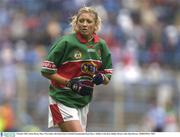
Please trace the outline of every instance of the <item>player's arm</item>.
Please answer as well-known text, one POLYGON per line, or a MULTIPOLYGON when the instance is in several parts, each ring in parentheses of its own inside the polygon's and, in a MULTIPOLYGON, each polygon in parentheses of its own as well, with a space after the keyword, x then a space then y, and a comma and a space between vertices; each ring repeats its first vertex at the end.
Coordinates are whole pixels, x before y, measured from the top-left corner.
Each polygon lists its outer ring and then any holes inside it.
POLYGON ((61 76, 57 74, 57 69, 59 65, 60 64, 62 63, 62 59, 64 55, 66 44, 65 45, 66 41, 63 37, 54 42, 45 60, 43 61, 41 71, 42 76, 46 77, 47 78, 52 81, 56 81, 54 82, 61 84, 66 85, 69 80, 68 79, 61 76))
POLYGON ((55 81, 60 84, 63 84, 67 87, 71 89, 78 94, 84 96, 91 95, 92 93, 92 87, 90 87, 86 85, 81 83, 80 81, 73 79, 70 80, 63 77, 57 74, 58 73, 53 74, 41 73, 43 76, 51 80, 55 81))
POLYGON ((98 73, 93 76, 93 82, 97 85, 103 84, 106 85, 108 84, 111 78, 112 72, 112 64, 111 55, 109 50, 105 42, 105 40, 102 45, 101 51, 102 65, 102 66, 98 72, 98 73))
POLYGON ((109 78, 104 74, 100 72, 96 74, 93 76, 93 82, 97 85, 103 84, 106 85, 109 83, 110 79, 111 78, 109 78))
POLYGON ((54 81, 60 84, 67 85, 67 84, 69 80, 69 79, 63 77, 57 74, 58 73, 53 74, 43 73, 44 72, 40 73, 45 77, 49 79, 50 80, 54 81))

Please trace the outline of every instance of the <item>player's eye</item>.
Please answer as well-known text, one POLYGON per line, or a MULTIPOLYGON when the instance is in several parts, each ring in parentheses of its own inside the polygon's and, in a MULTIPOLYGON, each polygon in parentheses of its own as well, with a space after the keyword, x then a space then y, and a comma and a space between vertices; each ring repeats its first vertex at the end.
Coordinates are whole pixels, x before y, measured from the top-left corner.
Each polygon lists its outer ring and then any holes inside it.
POLYGON ((92 20, 87 19, 87 21, 89 24, 93 22, 92 20))
POLYGON ((83 19, 79 19, 79 22, 82 23, 86 20, 83 19))

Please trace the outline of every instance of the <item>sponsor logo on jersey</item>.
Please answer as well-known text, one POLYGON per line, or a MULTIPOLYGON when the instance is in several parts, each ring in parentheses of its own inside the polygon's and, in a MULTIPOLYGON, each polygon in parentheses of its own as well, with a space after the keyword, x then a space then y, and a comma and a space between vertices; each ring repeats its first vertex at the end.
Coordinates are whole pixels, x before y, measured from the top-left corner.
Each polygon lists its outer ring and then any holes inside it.
POLYGON ((81 59, 82 58, 82 54, 79 50, 75 50, 74 53, 74 58, 77 59, 81 59))
POLYGON ((86 74, 94 75, 96 73, 97 69, 96 64, 92 62, 86 62, 82 64, 81 67, 81 71, 86 74))

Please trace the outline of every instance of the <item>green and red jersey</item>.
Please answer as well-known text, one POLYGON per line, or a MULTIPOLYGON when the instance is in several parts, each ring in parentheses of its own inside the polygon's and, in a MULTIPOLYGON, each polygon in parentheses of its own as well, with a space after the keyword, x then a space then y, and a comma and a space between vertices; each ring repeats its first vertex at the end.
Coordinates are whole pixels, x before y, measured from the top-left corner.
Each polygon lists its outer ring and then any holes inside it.
MULTIPOLYGON (((100 72, 110 79, 112 74, 112 66, 111 55, 107 46, 104 40, 99 37, 95 34, 93 35, 93 39, 90 43, 83 39, 80 33, 71 33, 73 34, 66 35, 57 40, 53 45, 48 54, 44 62, 43 61, 41 72, 46 73, 53 74, 58 73, 59 75, 69 79, 76 78, 87 83, 88 85, 89 86, 94 87, 94 84, 92 82, 92 77, 95 73, 100 72)), ((91 100, 93 96, 81 96, 72 91, 64 85, 59 84, 54 81, 51 81, 49 95, 58 102, 70 107, 79 108, 83 107, 88 104, 91 100)))

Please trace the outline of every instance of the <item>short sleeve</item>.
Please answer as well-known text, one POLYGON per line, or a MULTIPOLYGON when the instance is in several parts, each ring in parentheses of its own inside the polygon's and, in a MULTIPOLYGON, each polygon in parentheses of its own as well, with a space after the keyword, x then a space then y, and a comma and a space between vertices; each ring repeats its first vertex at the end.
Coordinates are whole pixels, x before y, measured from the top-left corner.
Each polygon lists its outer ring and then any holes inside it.
POLYGON ((102 43, 101 55, 102 59, 102 66, 100 70, 102 74, 103 73, 107 77, 110 79, 111 79, 112 71, 112 63, 111 54, 109 48, 108 48, 106 43, 104 40, 102 43))
POLYGON ((41 72, 46 73, 53 74, 57 72, 57 69, 60 64, 61 64, 63 56, 64 56, 65 44, 66 43, 62 38, 58 40, 52 45, 52 47, 49 52, 47 56, 43 62, 42 65, 41 72))

